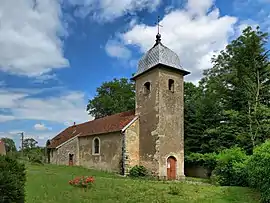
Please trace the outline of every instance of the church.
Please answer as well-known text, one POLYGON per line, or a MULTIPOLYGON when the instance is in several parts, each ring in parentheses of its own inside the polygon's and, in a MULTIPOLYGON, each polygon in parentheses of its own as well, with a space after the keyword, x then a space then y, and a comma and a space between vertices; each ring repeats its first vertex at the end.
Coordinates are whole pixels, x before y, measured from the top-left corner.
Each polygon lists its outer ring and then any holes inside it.
POLYGON ((95 169, 116 172, 124 175, 128 175, 130 169, 136 165, 142 165, 153 175, 161 179, 180 179, 184 177, 184 91, 184 76, 190 73, 181 67, 178 55, 161 43, 161 35, 157 33, 155 45, 140 59, 137 72, 131 79, 135 81, 136 99, 136 106, 135 110, 120 113, 79 124, 75 124, 67 128, 52 139, 48 147, 50 150, 50 161, 52 164, 67 165, 75 165, 95 169))

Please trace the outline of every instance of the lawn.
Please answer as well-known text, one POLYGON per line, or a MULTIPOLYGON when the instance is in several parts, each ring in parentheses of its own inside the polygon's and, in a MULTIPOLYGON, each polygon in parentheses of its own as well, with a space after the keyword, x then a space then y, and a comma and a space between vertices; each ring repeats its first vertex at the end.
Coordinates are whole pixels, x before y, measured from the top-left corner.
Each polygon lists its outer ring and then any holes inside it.
POLYGON ((174 203, 178 202, 183 203, 258 203, 259 195, 250 189, 237 187, 220 187, 204 184, 196 184, 189 182, 166 182, 158 181, 136 180, 121 177, 113 174, 85 169, 80 167, 72 167, 48 165, 43 166, 31 165, 27 165, 27 172, 26 195, 26 203, 100 203, 104 202, 109 203, 152 203, 156 202, 165 203, 169 202, 174 203), (86 192, 79 188, 75 188, 67 184, 69 180, 77 176, 95 176, 95 186, 86 192), (171 187, 175 188, 180 193, 176 195, 170 194, 171 187))

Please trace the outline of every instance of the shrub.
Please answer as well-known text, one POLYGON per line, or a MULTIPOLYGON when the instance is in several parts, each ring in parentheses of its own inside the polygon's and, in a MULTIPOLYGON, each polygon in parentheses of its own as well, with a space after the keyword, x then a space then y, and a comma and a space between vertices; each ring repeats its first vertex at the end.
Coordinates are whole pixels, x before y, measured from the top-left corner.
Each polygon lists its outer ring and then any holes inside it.
POLYGON ((69 184, 73 186, 84 188, 88 188, 92 187, 92 186, 94 182, 94 178, 92 177, 86 177, 82 176, 84 177, 77 177, 74 179, 69 181, 69 184))
POLYGON ((248 180, 249 186, 250 186, 257 189, 261 192, 261 197, 263 202, 270 202, 270 141, 266 141, 265 143, 255 148, 253 154, 250 158, 247 165, 248 175, 248 180))
POLYGON ((0 156, 0 202, 10 202, 23 203, 25 199, 25 193, 24 189, 26 178, 25 169, 25 165, 18 162, 18 161, 7 156, 0 156))
POLYGON ((224 150, 220 152, 221 153, 217 155, 217 164, 212 174, 212 175, 211 179, 223 186, 247 186, 247 170, 246 166, 248 159, 248 157, 242 149, 237 147, 232 148, 224 150))
POLYGON ((141 166, 137 165, 133 167, 132 167, 129 173, 129 176, 132 177, 144 177, 148 175, 147 170, 144 166, 141 166))
POLYGON ((41 154, 34 153, 30 153, 27 155, 29 160, 31 163, 40 164, 45 164, 43 163, 44 161, 43 156, 39 155, 41 154))

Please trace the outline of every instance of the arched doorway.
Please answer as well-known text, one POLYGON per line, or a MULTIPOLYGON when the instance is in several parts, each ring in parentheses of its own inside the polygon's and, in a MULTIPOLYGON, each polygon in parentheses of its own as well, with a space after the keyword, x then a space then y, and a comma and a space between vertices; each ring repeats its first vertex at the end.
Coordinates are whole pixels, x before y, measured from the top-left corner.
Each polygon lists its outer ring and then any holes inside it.
POLYGON ((177 161, 175 157, 171 156, 167 159, 167 179, 170 180, 175 180, 176 178, 176 163, 177 161))

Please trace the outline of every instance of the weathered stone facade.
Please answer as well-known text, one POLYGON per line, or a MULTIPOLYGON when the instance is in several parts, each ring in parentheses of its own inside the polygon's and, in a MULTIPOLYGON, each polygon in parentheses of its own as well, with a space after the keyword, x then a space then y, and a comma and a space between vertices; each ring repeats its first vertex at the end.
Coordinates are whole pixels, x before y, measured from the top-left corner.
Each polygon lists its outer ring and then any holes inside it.
POLYGON ((140 149, 140 164, 148 168, 153 174, 163 178, 167 176, 167 161, 168 157, 173 156, 177 161, 177 167, 176 171, 178 179, 184 177, 184 151, 183 110, 183 75, 180 73, 166 68, 161 65, 136 78, 136 114, 139 115, 139 123, 140 127, 139 131, 140 149), (151 84, 149 93, 145 93, 144 89, 147 82, 151 84), (173 80, 173 89, 169 90, 169 80, 173 80))
POLYGON ((122 155, 122 136, 120 132, 115 132, 113 133, 112 133, 97 135, 82 137, 80 137, 79 142, 79 149, 80 165, 89 168, 97 169, 107 171, 111 171, 120 173, 121 169, 122 155), (97 155, 93 154, 93 141, 95 138, 99 138, 100 142, 100 153, 97 155))
POLYGON ((133 167, 140 164, 139 161, 139 119, 137 118, 125 131, 123 134, 124 139, 123 146, 123 160, 124 174, 127 175, 132 167, 133 167))
POLYGON ((155 175, 158 175, 158 171, 159 165, 158 160, 155 156, 157 152, 156 145, 156 141, 158 137, 159 107, 159 100, 158 96, 159 90, 158 86, 159 84, 159 69, 154 69, 142 75, 136 79, 136 113, 139 117, 139 123, 140 127, 139 132, 139 141, 140 145, 139 147, 140 165, 144 166, 155 175), (148 82, 150 83, 150 93, 145 92, 144 84, 148 82))
POLYGON ((79 155, 78 141, 78 137, 74 137, 74 138, 69 140, 61 145, 55 149, 51 150, 50 154, 51 158, 50 156, 51 163, 55 164, 64 165, 68 165, 69 163, 69 154, 73 154, 73 164, 75 165, 79 165, 79 159, 78 155, 79 155))

